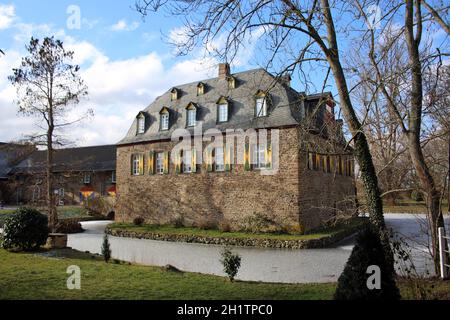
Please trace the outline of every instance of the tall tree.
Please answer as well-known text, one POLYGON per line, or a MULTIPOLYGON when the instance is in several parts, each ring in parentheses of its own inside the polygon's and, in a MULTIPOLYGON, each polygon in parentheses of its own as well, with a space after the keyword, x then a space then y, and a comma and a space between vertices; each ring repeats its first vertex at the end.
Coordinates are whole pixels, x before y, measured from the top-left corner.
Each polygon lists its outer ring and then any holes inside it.
POLYGON ((87 95, 87 88, 79 74, 79 66, 71 64, 74 53, 64 49, 62 42, 51 37, 47 37, 42 40, 32 38, 26 48, 28 55, 22 58, 21 66, 14 70, 9 79, 16 88, 18 97, 16 102, 19 108, 19 114, 38 118, 38 126, 42 131, 29 137, 37 145, 45 146, 47 151, 46 176, 46 185, 47 203, 50 229, 55 232, 58 219, 55 200, 53 174, 55 146, 60 146, 64 144, 64 140, 58 135, 58 131, 71 125, 92 114, 91 110, 75 120, 67 120, 69 113, 79 102, 81 98, 87 95))
MULTIPOLYGON (((387 109, 394 117, 405 139, 411 161, 422 190, 426 195, 426 199, 432 242, 432 250, 436 271, 439 267, 438 242, 438 227, 445 227, 441 208, 441 193, 426 160, 422 140, 424 129, 424 99, 428 92, 424 93, 424 77, 426 73, 426 68, 434 63, 433 67, 438 68, 436 73, 438 77, 442 62, 435 63, 436 57, 440 57, 439 49, 437 54, 429 52, 429 48, 423 43, 423 30, 426 19, 422 11, 422 0, 406 0, 395 7, 399 10, 393 10, 379 21, 382 26, 378 31, 373 28, 368 28, 367 33, 369 70, 360 75, 360 82, 369 81, 377 87, 376 91, 385 97, 387 109), (399 19, 403 19, 403 25, 398 24, 399 19)), ((357 0, 355 4, 364 20, 369 21, 367 10, 369 9, 366 2, 357 0)))
POLYGON ((232 60, 247 37, 254 31, 263 30, 261 38, 267 38, 267 47, 271 53, 267 63, 269 66, 276 59, 283 62, 283 67, 278 70, 280 75, 287 71, 301 70, 303 66, 309 62, 320 62, 326 65, 332 72, 339 97, 339 104, 351 133, 356 157, 361 169, 361 174, 367 201, 370 220, 381 237, 384 249, 393 269, 393 259, 385 224, 378 182, 367 140, 360 121, 353 106, 341 60, 338 33, 335 24, 337 20, 333 17, 333 9, 342 4, 338 2, 331 3, 327 0, 317 0, 303 1, 291 0, 269 1, 265 0, 233 1, 185 0, 181 1, 159 0, 137 0, 136 9, 145 16, 151 11, 157 11, 164 8, 171 14, 186 17, 185 32, 181 43, 177 43, 181 53, 186 53, 200 44, 210 47, 222 58, 232 60), (225 39, 223 45, 218 47, 210 46, 217 38, 225 39))

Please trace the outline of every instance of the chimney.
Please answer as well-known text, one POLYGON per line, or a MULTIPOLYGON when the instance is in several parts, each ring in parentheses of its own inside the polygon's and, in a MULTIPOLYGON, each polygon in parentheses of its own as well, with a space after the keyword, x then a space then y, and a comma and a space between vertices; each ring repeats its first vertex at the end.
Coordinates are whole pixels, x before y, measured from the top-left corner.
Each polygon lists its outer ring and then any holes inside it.
POLYGON ((220 63, 219 66, 219 78, 221 79, 225 79, 230 76, 230 65, 227 63, 220 63))
POLYGON ((281 75, 279 79, 280 83, 284 84, 289 87, 291 86, 291 81, 292 79, 290 74, 288 73, 284 73, 286 74, 281 75))

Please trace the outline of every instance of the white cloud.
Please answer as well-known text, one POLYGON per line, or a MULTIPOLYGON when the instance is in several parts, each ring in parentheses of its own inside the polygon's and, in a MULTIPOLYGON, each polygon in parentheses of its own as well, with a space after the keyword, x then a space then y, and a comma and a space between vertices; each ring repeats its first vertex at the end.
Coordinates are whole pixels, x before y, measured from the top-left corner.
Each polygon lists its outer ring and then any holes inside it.
POLYGON ((112 25, 110 29, 113 31, 132 31, 136 30, 139 26, 139 23, 135 21, 130 24, 127 23, 125 19, 124 21, 123 19, 119 21, 116 24, 112 25))
POLYGON ((11 26, 15 18, 15 7, 12 5, 8 5, 0 4, 0 30, 7 29, 11 26))

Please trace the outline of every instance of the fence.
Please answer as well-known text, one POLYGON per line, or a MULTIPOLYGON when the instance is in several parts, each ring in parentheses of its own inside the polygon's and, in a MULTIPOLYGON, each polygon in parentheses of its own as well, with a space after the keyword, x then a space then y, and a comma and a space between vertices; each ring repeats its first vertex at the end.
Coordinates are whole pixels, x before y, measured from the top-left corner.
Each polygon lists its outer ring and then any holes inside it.
POLYGON ((439 242, 439 246, 440 268, 440 275, 442 279, 447 279, 449 271, 450 266, 448 263, 447 259, 448 255, 450 252, 447 248, 448 248, 447 243, 449 239, 450 241, 450 237, 445 235, 444 228, 442 228, 442 227, 438 229, 439 242))

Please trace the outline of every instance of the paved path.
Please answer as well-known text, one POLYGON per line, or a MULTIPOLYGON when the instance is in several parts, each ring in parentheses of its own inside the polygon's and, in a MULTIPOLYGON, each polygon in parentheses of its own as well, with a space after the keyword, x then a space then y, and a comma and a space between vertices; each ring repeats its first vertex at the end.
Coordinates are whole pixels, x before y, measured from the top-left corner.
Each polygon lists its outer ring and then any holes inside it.
MULTIPOLYGON (((300 250, 250 248, 233 247, 233 251, 238 252, 242 258, 242 265, 237 278, 241 280, 254 281, 293 283, 320 283, 337 281, 353 248, 353 239, 347 239, 331 248, 300 250)), ((222 246, 157 241, 114 237, 110 237, 113 258, 148 265, 163 266, 169 264, 185 271, 219 275, 223 276, 222 267, 219 261, 222 246)), ((86 222, 82 225, 87 231, 81 234, 69 235, 68 246, 81 251, 89 251, 93 253, 100 253, 103 232, 105 227, 109 222, 86 222)), ((404 235, 416 241, 422 237, 416 215, 386 215, 387 224, 404 235)), ((420 271, 427 268, 428 260, 424 248, 419 248, 414 251, 420 271)))

